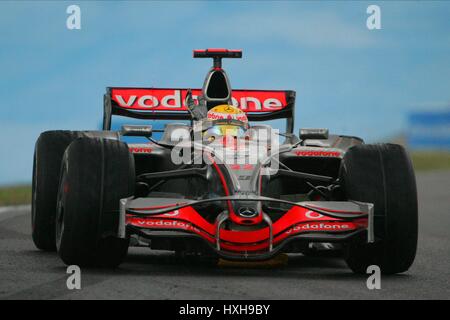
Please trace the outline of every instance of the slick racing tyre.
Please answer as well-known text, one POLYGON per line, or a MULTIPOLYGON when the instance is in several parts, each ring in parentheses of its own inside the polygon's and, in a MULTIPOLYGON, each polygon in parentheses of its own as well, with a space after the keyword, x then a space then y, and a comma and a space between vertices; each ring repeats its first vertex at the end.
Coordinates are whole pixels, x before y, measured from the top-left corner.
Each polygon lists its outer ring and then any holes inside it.
POLYGON ((90 267, 116 267, 122 262, 126 255, 128 249, 129 239, 122 239, 118 238, 120 199, 129 197, 134 194, 135 178, 134 160, 125 143, 119 141, 96 138, 81 138, 74 141, 68 148, 64 156, 61 168, 61 175, 56 222, 56 240, 58 253, 66 265, 76 265, 90 267))
POLYGON ((349 267, 356 273, 366 273, 367 267, 371 265, 376 265, 380 267, 382 273, 387 274, 401 273, 409 269, 414 260, 416 252, 418 232, 418 218, 417 195, 415 177, 410 158, 402 146, 393 144, 376 144, 372 145, 360 145, 350 148, 346 153, 342 163, 340 177, 347 199, 370 203, 374 203, 374 221, 375 243, 370 244, 360 241, 355 241, 349 244, 346 260, 349 267))
POLYGON ((61 162, 64 153, 69 144, 81 135, 81 132, 65 131, 48 131, 41 134, 36 142, 33 163, 32 194, 32 212, 31 216, 32 228, 32 238, 36 247, 42 250, 51 251, 56 250, 55 239, 55 227, 56 205, 60 174, 61 162))

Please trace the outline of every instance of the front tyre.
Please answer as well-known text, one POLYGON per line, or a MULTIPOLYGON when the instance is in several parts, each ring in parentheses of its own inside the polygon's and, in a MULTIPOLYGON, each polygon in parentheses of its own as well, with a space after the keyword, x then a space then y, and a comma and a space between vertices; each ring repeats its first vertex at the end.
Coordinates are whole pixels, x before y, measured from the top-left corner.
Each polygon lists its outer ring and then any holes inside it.
POLYGON ((67 265, 75 265, 91 267, 117 267, 124 259, 128 249, 129 240, 117 238, 119 221, 119 200, 134 195, 135 175, 134 160, 125 143, 119 141, 96 138, 82 138, 76 140, 70 145, 65 154, 62 163, 56 222, 56 229, 57 249, 60 256, 67 265))
POLYGON ((80 136, 82 132, 56 130, 58 131, 47 131, 42 133, 37 140, 35 147, 33 163, 32 202, 32 212, 31 216, 32 234, 33 241, 36 247, 42 250, 49 251, 55 251, 55 221, 57 196, 60 177, 61 160, 65 151, 69 144, 80 136))
POLYGON ((357 241, 350 243, 346 260, 349 267, 356 273, 365 273, 369 265, 378 265, 382 273, 387 274, 401 273, 408 270, 415 258, 418 234, 418 218, 417 195, 415 177, 410 158, 402 146, 394 144, 375 144, 373 145, 358 145, 351 148, 347 151, 342 162, 340 178, 346 194, 346 199, 374 203, 374 227, 376 242, 372 244, 368 244, 357 241))

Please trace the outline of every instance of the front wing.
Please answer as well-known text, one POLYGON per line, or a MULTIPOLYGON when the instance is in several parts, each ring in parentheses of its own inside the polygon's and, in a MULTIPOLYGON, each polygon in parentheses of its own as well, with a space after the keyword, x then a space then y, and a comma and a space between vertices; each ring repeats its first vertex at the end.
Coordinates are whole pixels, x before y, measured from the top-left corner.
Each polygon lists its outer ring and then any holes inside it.
POLYGON ((210 223, 195 210, 195 205, 206 202, 242 200, 242 197, 223 197, 214 199, 196 201, 185 199, 181 199, 153 198, 122 199, 120 208, 119 237, 124 238, 131 232, 147 238, 164 235, 169 236, 193 236, 201 239, 213 249, 220 256, 230 259, 264 259, 269 258, 278 253, 290 241, 298 239, 304 239, 314 242, 325 242, 344 241, 358 234, 366 233, 368 242, 374 242, 373 221, 373 204, 353 201, 314 201, 294 203, 278 199, 263 197, 252 197, 250 201, 265 201, 286 203, 293 206, 284 215, 273 223, 268 215, 263 212, 263 219, 266 225, 256 230, 233 230, 221 228, 228 219, 228 215, 226 211, 219 215, 214 223, 210 223))

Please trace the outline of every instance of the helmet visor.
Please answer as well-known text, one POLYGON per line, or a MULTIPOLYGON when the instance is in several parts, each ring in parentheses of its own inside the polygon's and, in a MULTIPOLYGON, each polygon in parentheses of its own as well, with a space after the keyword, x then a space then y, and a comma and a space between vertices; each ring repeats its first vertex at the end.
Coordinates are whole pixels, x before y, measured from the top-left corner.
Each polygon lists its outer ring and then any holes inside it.
POLYGON ((205 132, 205 136, 212 136, 217 137, 224 136, 243 137, 245 134, 246 130, 243 128, 239 126, 229 125, 217 125, 210 128, 205 132))

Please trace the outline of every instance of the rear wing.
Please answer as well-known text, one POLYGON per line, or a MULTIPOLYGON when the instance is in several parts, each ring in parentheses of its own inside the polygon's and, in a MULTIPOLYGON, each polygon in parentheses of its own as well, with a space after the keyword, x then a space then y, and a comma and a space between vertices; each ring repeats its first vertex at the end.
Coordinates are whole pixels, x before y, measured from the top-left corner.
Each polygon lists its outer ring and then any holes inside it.
MULTIPOLYGON (((113 88, 107 88, 107 92, 104 96, 104 107, 103 130, 111 130, 111 125, 112 115, 122 116, 140 119, 163 120, 191 120, 191 116, 185 104, 185 100, 188 89, 150 88, 141 88, 115 87, 113 88)), ((287 132, 293 133, 295 102, 295 91, 269 90, 232 90, 232 103, 245 112, 250 121, 264 121, 285 118, 287 123, 287 132)), ((202 89, 191 89, 194 100, 202 94, 202 89)))

